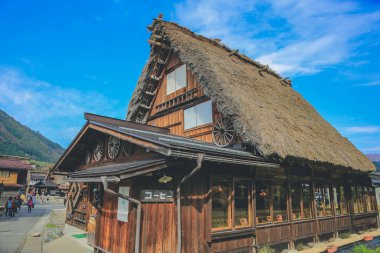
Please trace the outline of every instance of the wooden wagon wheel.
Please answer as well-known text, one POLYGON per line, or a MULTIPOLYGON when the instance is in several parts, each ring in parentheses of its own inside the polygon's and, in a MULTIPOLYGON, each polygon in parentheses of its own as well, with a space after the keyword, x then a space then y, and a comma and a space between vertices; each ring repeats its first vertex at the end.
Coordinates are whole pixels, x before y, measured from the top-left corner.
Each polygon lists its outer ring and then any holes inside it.
POLYGON ((123 144, 123 152, 124 156, 128 156, 132 154, 133 152, 133 144, 129 142, 124 141, 123 144))
POLYGON ((91 160, 91 150, 87 150, 85 154, 85 162, 86 164, 90 164, 91 160))
POLYGON ((235 132, 232 120, 229 118, 223 117, 225 118, 221 118, 214 124, 212 132, 213 143, 220 147, 225 147, 229 145, 233 142, 235 136, 235 132))
POLYGON ((103 158, 104 152, 104 146, 103 141, 100 140, 96 143, 93 154, 94 158, 94 160, 98 162, 99 161, 103 158))
POLYGON ((120 139, 116 137, 112 136, 111 135, 108 139, 108 144, 107 148, 108 157, 112 159, 113 159, 118 155, 120 148, 120 139))

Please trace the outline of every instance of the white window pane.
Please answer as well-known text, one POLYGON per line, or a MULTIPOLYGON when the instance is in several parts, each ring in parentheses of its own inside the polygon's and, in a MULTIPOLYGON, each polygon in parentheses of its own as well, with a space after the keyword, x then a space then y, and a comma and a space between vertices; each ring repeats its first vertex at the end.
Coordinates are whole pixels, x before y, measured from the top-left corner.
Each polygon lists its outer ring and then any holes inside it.
POLYGON ((175 71, 172 72, 167 75, 167 95, 171 94, 172 93, 176 90, 175 87, 175 71))
POLYGON ((211 101, 207 101, 196 106, 197 119, 197 126, 204 125, 202 124, 212 123, 212 103, 211 101))
POLYGON ((185 110, 184 111, 184 128, 185 130, 188 129, 195 127, 196 127, 196 112, 195 107, 192 107, 185 110))
POLYGON ((183 65, 181 66, 175 70, 176 80, 176 90, 178 90, 182 88, 185 88, 187 83, 186 80, 186 65, 183 65))

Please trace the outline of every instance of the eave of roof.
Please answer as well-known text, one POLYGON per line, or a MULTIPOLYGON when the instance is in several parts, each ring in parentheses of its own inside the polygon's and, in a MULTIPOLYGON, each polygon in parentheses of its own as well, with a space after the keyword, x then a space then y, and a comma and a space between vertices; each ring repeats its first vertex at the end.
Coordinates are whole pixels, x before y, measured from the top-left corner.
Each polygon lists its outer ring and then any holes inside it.
POLYGON ((209 143, 192 139, 156 131, 143 130, 134 128, 126 127, 124 123, 120 124, 113 122, 113 124, 92 120, 87 122, 80 132, 54 166, 52 171, 50 173, 59 168, 66 156, 68 156, 73 149, 75 145, 88 129, 92 129, 111 135, 115 136, 123 140, 133 143, 161 154, 167 157, 174 157, 192 159, 197 159, 197 153, 201 153, 205 154, 204 160, 207 161, 255 166, 270 167, 279 167, 278 164, 268 162, 265 158, 258 157, 248 152, 229 148, 221 148, 209 143))
POLYGON ((100 177, 98 176, 119 176, 124 174, 131 173, 143 168, 145 169, 153 167, 160 169, 167 167, 166 159, 150 159, 148 160, 143 160, 133 161, 115 164, 111 164, 97 167, 90 168, 85 170, 77 171, 69 174, 70 179, 75 178, 100 177))

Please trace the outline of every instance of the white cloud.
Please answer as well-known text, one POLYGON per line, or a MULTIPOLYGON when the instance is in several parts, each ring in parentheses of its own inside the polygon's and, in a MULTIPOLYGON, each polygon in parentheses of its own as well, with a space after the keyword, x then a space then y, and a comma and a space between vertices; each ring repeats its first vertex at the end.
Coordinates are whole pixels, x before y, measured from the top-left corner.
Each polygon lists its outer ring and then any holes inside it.
POLYGON ((362 83, 354 85, 355 86, 380 86, 380 81, 374 81, 370 82, 362 83))
POLYGON ((347 127, 343 129, 343 132, 351 134, 360 133, 376 133, 380 132, 380 126, 353 126, 351 127, 347 127))
POLYGON ((186 0, 185 2, 176 6, 176 15, 178 22, 204 35, 215 38, 221 38, 224 43, 234 48, 238 48, 243 52, 265 64, 269 64, 274 69, 283 74, 307 74, 314 73, 343 62, 352 57, 362 35, 379 29, 380 17, 380 10, 363 11, 357 3, 350 1, 326 0, 315 1, 309 0, 300 1, 292 0, 277 0, 273 1, 245 0, 234 1, 220 0, 186 0))
POLYGON ((0 107, 6 112, 22 123, 44 134, 48 137, 65 145, 75 136, 76 130, 80 129, 83 119, 83 112, 106 113, 112 117, 116 103, 110 100, 101 94, 96 92, 87 92, 74 89, 63 88, 44 81, 34 79, 25 75, 15 68, 5 67, 0 67, 0 107))
POLYGON ((372 152, 370 153, 375 152, 380 152, 380 146, 373 146, 375 147, 363 148, 362 151, 365 152, 372 152))

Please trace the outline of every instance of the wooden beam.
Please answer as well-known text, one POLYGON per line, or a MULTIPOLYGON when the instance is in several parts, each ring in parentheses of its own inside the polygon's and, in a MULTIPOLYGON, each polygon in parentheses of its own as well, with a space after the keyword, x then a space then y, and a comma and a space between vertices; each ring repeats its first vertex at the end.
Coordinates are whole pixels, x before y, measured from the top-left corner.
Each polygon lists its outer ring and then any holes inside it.
POLYGON ((156 89, 154 92, 146 91, 144 92, 146 95, 153 96, 156 94, 156 89))
POLYGON ((315 227, 315 231, 314 235, 316 243, 317 242, 319 242, 319 225, 317 212, 317 208, 315 198, 315 189, 314 176, 314 172, 313 168, 309 168, 311 169, 311 178, 312 194, 311 198, 314 211, 314 217, 315 221, 314 225, 315 227))
POLYGON ((151 106, 148 106, 143 104, 139 104, 139 106, 145 109, 150 110, 151 108, 151 106))
POLYGON ((333 188, 335 188, 330 183, 329 181, 329 186, 331 193, 330 195, 332 208, 334 219, 334 225, 335 223, 334 230, 334 237, 336 238, 338 237, 337 222, 337 217, 335 205, 335 196, 333 188))
POLYGON ((286 183, 287 187, 287 201, 288 207, 287 211, 290 223, 289 230, 290 236, 290 240, 289 245, 291 250, 293 250, 295 249, 294 236, 294 228, 292 212, 292 206, 291 189, 290 182, 289 178, 290 178, 289 172, 289 168, 288 167, 284 169, 286 169, 287 179, 286 183))

